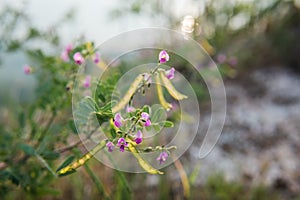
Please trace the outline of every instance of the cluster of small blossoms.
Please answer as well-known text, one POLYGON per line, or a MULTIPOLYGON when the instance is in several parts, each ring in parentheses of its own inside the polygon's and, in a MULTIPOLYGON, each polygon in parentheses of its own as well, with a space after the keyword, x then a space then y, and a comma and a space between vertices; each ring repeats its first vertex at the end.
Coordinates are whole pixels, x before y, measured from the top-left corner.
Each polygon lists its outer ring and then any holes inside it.
MULTIPOLYGON (((123 125, 124 120, 120 113, 116 113, 113 120, 115 128, 121 128, 124 124, 123 125)), ((124 137, 120 137, 117 142, 117 146, 119 147, 121 152, 124 152, 126 146, 127 147, 128 145, 128 141, 127 143, 124 137)), ((149 118, 149 114, 144 112, 143 112, 140 119, 142 120, 143 119, 147 121, 144 124, 144 126, 150 126, 151 124, 151 122, 149 118)), ((134 141, 138 144, 142 143, 143 137, 143 135, 141 131, 140 130, 136 133, 134 141)), ((107 141, 106 147, 107 147, 109 152, 112 152, 114 148, 114 143, 110 141, 108 143, 107 141)), ((134 109, 133 107, 130 109, 134 109)))
MULTIPOLYGON (((73 58, 74 62, 78 65, 82 65, 80 64, 84 63, 85 60, 83 55, 79 52, 76 52, 73 56, 73 58)), ((93 55, 93 61, 96 65, 97 64, 100 62, 100 54, 97 52, 96 51, 93 55)))
MULTIPOLYGON (((126 146, 127 148, 129 144, 126 140, 126 137, 120 137, 116 142, 116 144, 113 143, 115 142, 109 141, 106 144, 106 145, 108 152, 112 152, 114 149, 116 145, 122 153, 123 151, 124 153, 126 146)), ((151 126, 151 122, 149 114, 145 112, 142 112, 138 121, 145 127, 150 126, 151 126)), ((120 113, 116 113, 113 120, 113 123, 116 128, 121 128, 123 125, 124 127, 124 120, 120 113)), ((134 141, 136 144, 137 145, 141 144, 143 141, 143 134, 141 130, 138 130, 134 136, 134 141)), ((166 151, 162 151, 164 152, 161 152, 157 159, 157 162, 158 160, 160 164, 162 164, 166 161, 168 157, 168 153, 166 151)), ((135 108, 131 106, 127 106, 127 111, 130 112, 134 112, 135 110, 135 108)))
MULTIPOLYGON (((135 142, 137 146, 143 142, 143 135, 142 130, 138 130, 136 131, 135 135, 128 134, 133 130, 137 130, 136 129, 131 130, 130 128, 129 133, 124 134, 121 135, 121 137, 112 141, 107 141, 106 145, 108 152, 112 152, 114 150, 115 146, 118 147, 121 152, 124 152, 126 148, 129 144, 129 142, 135 142)), ((141 127, 146 127, 151 126, 151 120, 149 114, 146 112, 142 112, 137 115, 139 116, 137 122, 132 126, 137 126, 138 123, 141 127)), ((113 119, 113 123, 116 128, 118 129, 124 126, 125 121, 120 113, 116 113, 113 119)), ((170 58, 169 54, 164 50, 159 53, 159 64, 166 63, 170 58)), ((167 151, 166 150, 165 152, 163 147, 161 152, 156 160, 161 164, 163 164, 167 159, 169 155, 167 151)), ((153 75, 153 72, 149 73, 144 73, 143 76, 144 84, 151 84, 152 82, 151 76, 153 75)), ((164 70, 165 75, 167 79, 173 79, 174 77, 175 70, 173 67, 168 70, 164 70)), ((136 111, 137 110, 133 107, 127 104, 126 111, 128 113, 132 113, 136 111)))
MULTIPOLYGON (((167 63, 165 62, 169 61, 169 54, 164 50, 160 52, 159 55, 159 63, 167 63)), ((172 67, 170 70, 166 70, 165 72, 166 76, 168 79, 172 79, 174 78, 175 68, 172 67)))
MULTIPOLYGON (((73 48, 71 44, 68 44, 64 49, 62 53, 61 52, 61 57, 63 61, 68 62, 69 60, 70 53, 72 52, 73 48)), ((78 65, 80 65, 84 63, 85 59, 84 57, 86 57, 80 52, 75 52, 73 55, 73 61, 78 65)), ((92 54, 92 59, 95 64, 98 64, 100 61, 100 54, 97 52, 96 52, 92 54)))
MULTIPOLYGON (((80 52, 79 51, 74 53, 73 56, 73 60, 75 64, 80 65, 84 63, 85 61, 85 57, 87 57, 83 55, 92 55, 91 58, 95 64, 98 64, 100 61, 100 54, 97 52, 93 52, 93 48, 92 43, 86 43, 85 45, 85 49, 80 52)), ((70 55, 73 50, 73 48, 72 44, 68 44, 64 49, 62 53, 61 54, 61 58, 63 61, 68 62, 71 55, 70 55)), ((91 76, 87 75, 83 81, 83 87, 85 88, 89 88, 91 85, 91 76)))
POLYGON ((220 64, 225 64, 227 63, 232 66, 236 66, 238 63, 237 58, 233 56, 229 57, 229 58, 224 54, 218 54, 217 57, 217 62, 220 64))

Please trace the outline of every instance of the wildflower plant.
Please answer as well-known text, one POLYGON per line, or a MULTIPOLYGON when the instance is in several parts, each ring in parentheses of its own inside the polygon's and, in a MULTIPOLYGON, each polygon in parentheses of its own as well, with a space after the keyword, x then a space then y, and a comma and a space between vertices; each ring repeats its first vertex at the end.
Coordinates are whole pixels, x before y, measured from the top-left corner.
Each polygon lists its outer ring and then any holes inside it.
MULTIPOLYGON (((104 192, 99 185, 99 180, 91 170, 87 161, 94 157, 101 161, 100 156, 104 157, 110 162, 102 162, 111 167, 125 171, 123 165, 133 164, 140 169, 130 172, 147 172, 151 174, 163 174, 161 168, 166 166, 182 155, 192 142, 197 133, 199 121, 199 111, 197 99, 187 81, 182 85, 182 75, 176 71, 178 67, 171 62, 176 59, 171 52, 181 56, 192 63, 204 63, 198 55, 204 55, 201 48, 194 51, 186 51, 186 46, 193 48, 198 46, 188 42, 181 35, 176 34, 172 36, 178 46, 174 48, 164 44, 169 50, 160 50, 148 55, 152 59, 151 66, 131 75, 131 79, 127 79, 128 87, 124 90, 118 85, 124 74, 122 69, 112 67, 111 59, 106 59, 104 49, 96 48, 92 42, 77 41, 67 45, 54 55, 49 55, 39 49, 24 49, 31 61, 26 65, 20 64, 20 71, 24 72, 24 77, 36 79, 36 96, 32 103, 19 106, 12 112, 3 112, 7 115, 6 126, 0 126, 1 133, 0 138, 0 195, 5 194, 9 190, 19 187, 31 194, 46 193, 52 189, 50 183, 55 177, 64 176, 73 173, 82 166, 97 186, 100 193, 105 196, 104 192), (101 70, 112 69, 100 79, 95 72, 88 67, 91 63, 101 70), (181 131, 172 131, 177 128, 181 131), (187 105, 193 109, 188 110, 187 105), (189 127, 189 132, 184 128, 189 127), (152 103, 154 97, 156 102, 152 103)), ((150 31, 150 36, 156 39, 174 34, 165 34, 164 30, 153 29, 137 31, 134 36, 144 35, 150 31)), ((120 172, 113 173, 123 186, 127 187, 126 180, 120 172)), ((204 81, 210 86, 217 83, 215 77, 204 81)), ((209 148, 205 148, 203 153, 206 153, 209 148)))
MULTIPOLYGON (((100 127, 106 138, 98 141, 96 146, 83 156, 76 160, 72 160, 68 159, 58 168, 56 172, 60 177, 75 172, 77 168, 81 166, 85 163, 101 149, 110 153, 117 151, 120 153, 128 152, 134 156, 141 167, 147 172, 151 174, 162 174, 164 173, 155 168, 139 154, 147 152, 158 152, 157 162, 161 165, 165 163, 172 150, 176 150, 176 146, 149 146, 145 146, 144 137, 150 129, 154 129, 159 130, 161 126, 169 128, 174 126, 172 122, 164 120, 152 122, 151 117, 151 105, 143 105, 140 107, 135 107, 133 103, 136 95, 141 94, 145 97, 145 94, 151 86, 153 88, 152 79, 156 80, 156 92, 161 106, 166 112, 171 110, 173 105, 165 100, 162 86, 164 86, 169 94, 176 100, 182 100, 188 97, 176 90, 171 81, 175 75, 175 68, 167 69, 161 65, 168 62, 170 57, 167 51, 163 50, 158 55, 158 63, 154 68, 148 71, 138 74, 124 95, 117 101, 111 99, 112 88, 108 89, 109 85, 104 81, 100 81, 96 86, 96 91, 93 97, 87 96, 79 102, 79 105, 75 111, 74 116, 78 126, 82 125, 80 129, 89 123, 90 115, 94 115, 97 120, 96 126, 100 127)), ((101 59, 96 51, 91 48, 82 51, 92 52, 83 57, 81 53, 77 52, 73 55, 73 59, 76 64, 81 64, 86 60, 90 58, 94 63, 98 65, 101 59)), ((86 76, 84 80, 84 87, 91 86, 91 76, 86 76)))

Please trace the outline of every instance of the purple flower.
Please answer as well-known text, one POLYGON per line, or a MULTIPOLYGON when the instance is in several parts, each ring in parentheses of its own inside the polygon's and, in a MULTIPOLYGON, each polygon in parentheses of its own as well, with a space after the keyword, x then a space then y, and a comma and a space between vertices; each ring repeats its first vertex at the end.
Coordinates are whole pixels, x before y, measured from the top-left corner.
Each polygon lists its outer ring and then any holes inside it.
POLYGON ((120 128, 123 124, 122 123, 123 119, 120 113, 117 113, 114 118, 114 125, 118 128, 120 128))
POLYGON ((28 65, 24 65, 23 70, 23 72, 27 75, 31 74, 32 72, 32 68, 28 65))
POLYGON ((238 62, 236 58, 237 57, 230 57, 228 61, 228 63, 232 66, 236 66, 238 62))
POLYGON ((217 59, 218 63, 223 64, 226 60, 227 58, 225 54, 218 54, 217 59))
POLYGON ((156 160, 158 160, 160 164, 162 164, 166 161, 168 157, 168 153, 166 152, 162 152, 156 160))
POLYGON ((151 126, 151 120, 149 119, 147 119, 144 125, 144 126, 148 127, 146 126, 151 126))
POLYGON ((112 152, 114 148, 114 144, 110 141, 106 144, 106 148, 107 147, 109 152, 112 152))
POLYGON ((129 146, 128 145, 128 144, 124 138, 119 138, 117 145, 119 148, 120 146, 120 151, 123 152, 124 152, 125 147, 129 146))
POLYGON ((142 112, 141 115, 141 119, 145 121, 144 127, 145 126, 150 126, 151 125, 151 121, 148 113, 144 112, 142 112))
POLYGON ((140 144, 142 141, 142 139, 143 135, 141 131, 139 130, 136 135, 136 136, 135 140, 136 144, 140 144))
POLYGON ((145 112, 142 112, 141 114, 141 118, 145 120, 149 119, 149 114, 145 112))
POLYGON ((98 64, 100 61, 100 57, 99 53, 96 52, 94 55, 94 56, 93 60, 95 64, 98 64))
POLYGON ((73 56, 73 58, 75 62, 77 65, 81 65, 84 61, 84 59, 80 52, 76 52, 73 56))
POLYGON ((159 61, 160 63, 164 63, 168 61, 169 61, 169 57, 168 53, 164 50, 160 52, 159 55, 159 61))
POLYGON ((175 68, 174 70, 173 66, 171 69, 166 71, 165 73, 167 78, 169 79, 173 79, 174 77, 175 68))
POLYGON ((83 83, 83 85, 85 88, 89 88, 91 85, 91 76, 89 75, 87 75, 83 83))
POLYGON ((61 56, 62 60, 66 62, 69 61, 69 54, 72 50, 73 48, 71 44, 68 44, 65 48, 63 52, 62 51, 61 56))
POLYGON ((126 110, 127 113, 134 112, 136 109, 134 107, 130 106, 127 105, 126 110))
POLYGON ((64 50, 61 54, 61 59, 65 62, 69 61, 69 56, 67 52, 65 51, 64 50))
POLYGON ((72 50, 73 49, 72 44, 68 44, 65 48, 65 52, 67 52, 69 54, 72 50))

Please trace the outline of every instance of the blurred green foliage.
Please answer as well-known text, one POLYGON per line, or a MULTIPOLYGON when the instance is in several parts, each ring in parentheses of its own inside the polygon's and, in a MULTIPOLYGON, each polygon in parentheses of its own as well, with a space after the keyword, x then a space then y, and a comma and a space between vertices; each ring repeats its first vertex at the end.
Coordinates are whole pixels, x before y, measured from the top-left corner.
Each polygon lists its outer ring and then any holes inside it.
POLYGON ((256 0, 242 1, 212 0, 206 1, 188 0, 184 2, 178 1, 173 2, 169 0, 163 2, 158 0, 150 1, 131 0, 129 1, 123 1, 120 6, 111 12, 111 18, 121 20, 126 16, 143 17, 147 19, 151 18, 158 22, 165 27, 181 31, 182 23, 185 16, 191 15, 195 20, 194 32, 190 35, 205 48, 204 39, 216 50, 212 54, 216 62, 217 55, 221 53, 230 56, 236 56, 239 62, 238 69, 258 67, 269 65, 282 65, 286 67, 291 67, 299 70, 300 64, 298 57, 298 53, 300 48, 299 34, 300 10, 298 0, 289 0, 285 1, 279 0, 272 0, 266 1, 256 0))

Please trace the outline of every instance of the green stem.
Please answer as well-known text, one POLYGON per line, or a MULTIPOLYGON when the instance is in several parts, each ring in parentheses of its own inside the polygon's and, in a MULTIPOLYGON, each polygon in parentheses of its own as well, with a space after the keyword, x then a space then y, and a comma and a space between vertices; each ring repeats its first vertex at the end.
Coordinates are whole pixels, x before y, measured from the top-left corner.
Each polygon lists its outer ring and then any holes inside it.
POLYGON ((46 134, 49 130, 56 116, 56 115, 57 114, 53 113, 46 125, 44 130, 42 132, 37 138, 37 145, 39 145, 44 137, 45 137, 46 134))
POLYGON ((104 199, 108 199, 106 200, 110 199, 106 192, 105 191, 103 184, 100 179, 96 176, 87 164, 85 164, 84 167, 86 171, 90 177, 93 181, 96 187, 99 192, 104 198, 104 199))
MULTIPOLYGON (((121 181, 123 185, 124 186, 125 186, 127 192, 131 194, 132 192, 131 187, 130 187, 128 182, 125 177, 123 173, 117 170, 116 171, 117 176, 119 179, 119 181, 121 181)), ((106 155, 110 161, 112 165, 116 170, 117 168, 116 163, 115 163, 110 154, 106 151, 104 151, 106 155)))

